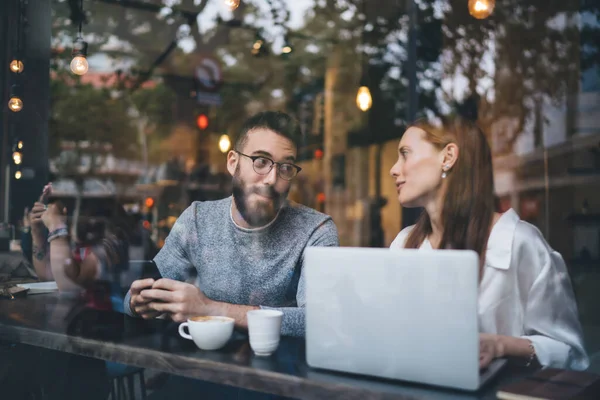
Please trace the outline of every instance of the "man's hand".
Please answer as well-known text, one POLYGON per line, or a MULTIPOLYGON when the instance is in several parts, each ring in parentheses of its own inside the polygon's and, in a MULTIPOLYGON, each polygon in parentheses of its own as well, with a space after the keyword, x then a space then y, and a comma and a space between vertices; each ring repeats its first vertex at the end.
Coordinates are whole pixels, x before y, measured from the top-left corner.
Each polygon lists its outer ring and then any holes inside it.
POLYGON ((153 310, 159 314, 164 313, 168 313, 174 322, 185 322, 189 317, 200 316, 208 316, 217 313, 217 303, 207 298, 201 290, 193 285, 188 283, 163 278, 158 280, 153 284, 151 289, 142 290, 141 297, 148 305, 149 309, 153 310))
POLYGON ((486 368, 494 359, 504 357, 506 354, 505 347, 504 343, 502 339, 503 337, 499 335, 480 333, 480 369, 486 368))
POLYGON ((140 293, 145 290, 149 290, 155 282, 155 280, 150 278, 149 279, 139 280, 134 281, 131 286, 130 291, 130 308, 133 314, 145 319, 150 319, 155 318, 161 314, 153 310, 149 307, 150 300, 144 299, 140 293))

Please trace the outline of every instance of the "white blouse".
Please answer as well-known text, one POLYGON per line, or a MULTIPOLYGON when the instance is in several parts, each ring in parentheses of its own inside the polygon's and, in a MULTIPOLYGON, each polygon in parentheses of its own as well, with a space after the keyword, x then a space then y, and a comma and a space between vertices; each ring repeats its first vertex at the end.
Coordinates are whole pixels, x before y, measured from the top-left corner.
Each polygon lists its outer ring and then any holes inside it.
MULTIPOLYGON (((520 220, 516 212, 511 209, 502 215, 493 227, 488 241, 482 282, 480 283, 478 309, 480 331, 486 333, 527 338, 533 343, 538 360, 543 366, 584 370, 589 366, 589 361, 583 345, 582 330, 578 317, 578 312, 571 284, 563 258, 549 246, 538 229, 529 223, 520 220)), ((402 250, 412 226, 402 230, 393 242, 390 247, 402 250)), ((431 250, 432 246, 426 238, 419 249, 431 250)))

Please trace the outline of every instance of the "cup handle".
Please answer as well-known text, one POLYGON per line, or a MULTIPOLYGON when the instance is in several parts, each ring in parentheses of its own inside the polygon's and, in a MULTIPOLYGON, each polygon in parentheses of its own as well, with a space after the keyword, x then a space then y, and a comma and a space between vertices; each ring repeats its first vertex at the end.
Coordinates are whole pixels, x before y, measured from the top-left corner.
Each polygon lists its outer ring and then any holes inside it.
POLYGON ((180 324, 178 329, 180 336, 181 336, 186 339, 193 340, 192 336, 184 331, 187 326, 188 330, 189 330, 188 322, 184 322, 180 324))

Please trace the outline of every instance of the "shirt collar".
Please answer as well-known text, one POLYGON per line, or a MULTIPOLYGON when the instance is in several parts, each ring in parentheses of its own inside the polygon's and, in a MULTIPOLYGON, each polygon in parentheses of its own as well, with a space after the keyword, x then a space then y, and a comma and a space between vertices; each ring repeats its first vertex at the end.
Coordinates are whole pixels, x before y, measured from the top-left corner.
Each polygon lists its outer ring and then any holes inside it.
POLYGON ((506 270, 509 269, 512 255, 512 246, 516 228, 520 219, 517 213, 512 208, 502 214, 492 229, 488 241, 485 260, 486 265, 498 269, 506 270))

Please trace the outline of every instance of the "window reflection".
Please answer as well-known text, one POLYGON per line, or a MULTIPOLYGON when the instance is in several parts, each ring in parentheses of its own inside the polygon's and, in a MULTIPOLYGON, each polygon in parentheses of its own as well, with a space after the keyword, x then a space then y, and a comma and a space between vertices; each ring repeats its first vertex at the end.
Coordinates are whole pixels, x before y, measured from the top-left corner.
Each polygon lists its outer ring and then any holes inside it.
MULTIPOLYGON (((551 246, 563 256, 574 288, 593 369, 600 371, 597 309, 595 295, 599 287, 600 247, 600 69, 598 62, 598 7, 594 2, 496 1, 491 15, 477 20, 466 1, 416 1, 413 13, 410 1, 323 1, 231 2, 203 0, 145 1, 134 7, 107 1, 85 2, 85 16, 78 12, 78 2, 56 0, 51 3, 51 14, 42 16, 52 26, 47 147, 34 124, 35 74, 28 61, 19 82, 7 81, 5 93, 17 82, 25 105, 33 104, 5 120, 8 157, 3 157, 2 214, 6 223, 0 226, 0 273, 22 279, 55 278, 36 266, 38 256, 47 257, 48 227, 39 230, 44 239, 36 243, 30 217, 39 189, 52 180, 53 192, 48 201, 66 208, 65 218, 69 231, 76 219, 103 218, 116 227, 127 221, 122 236, 102 225, 102 232, 90 246, 102 245, 106 233, 118 236, 118 243, 98 260, 106 267, 114 250, 119 261, 89 281, 104 281, 111 307, 122 298, 137 273, 128 267, 129 260, 150 260, 162 248, 178 217, 192 202, 222 199, 230 196, 234 188, 225 160, 246 118, 263 110, 283 110, 297 118, 303 131, 296 162, 303 170, 291 183, 289 199, 333 216, 343 246, 387 247, 413 216, 398 205, 396 189, 388 171, 398 158, 397 144, 408 124, 419 118, 438 124, 443 117, 459 115, 477 121, 492 148, 496 207, 500 212, 514 209, 522 219, 537 227, 551 246), (84 22, 83 37, 88 43, 88 73, 75 77, 69 69, 78 22, 84 22), (370 94, 369 110, 363 112, 356 107, 358 89, 365 86, 370 94), (18 164, 11 157, 19 143, 24 143, 18 164)), ((83 237, 71 236, 69 260, 80 250, 83 237)), ((99 292, 100 288, 78 282, 77 286, 99 292)), ((39 35, 37 25, 26 35, 39 35)))

